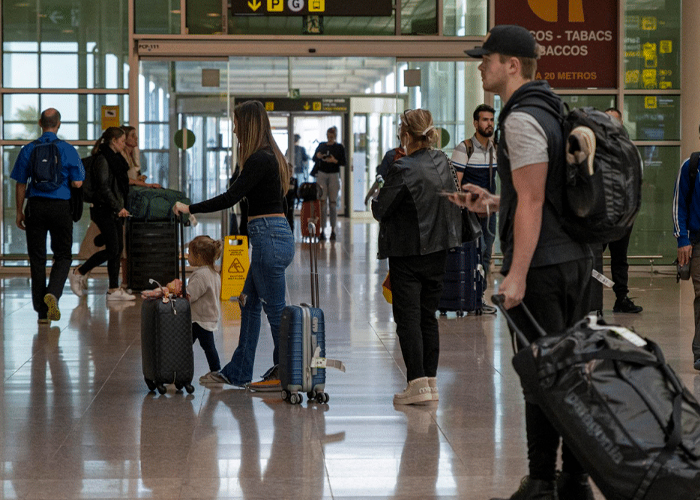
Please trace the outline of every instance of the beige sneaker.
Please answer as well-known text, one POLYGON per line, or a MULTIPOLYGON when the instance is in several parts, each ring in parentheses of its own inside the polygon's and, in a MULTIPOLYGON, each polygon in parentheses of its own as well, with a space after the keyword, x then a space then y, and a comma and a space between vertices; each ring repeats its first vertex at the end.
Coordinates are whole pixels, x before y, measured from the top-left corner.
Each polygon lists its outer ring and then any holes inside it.
POLYGON ((439 391, 437 386, 436 377, 428 377, 428 383, 431 390, 432 401, 439 401, 439 391))
POLYGON ((432 401, 431 389, 429 385, 427 376, 409 381, 405 391, 394 395, 393 404, 414 404, 428 401, 432 401))

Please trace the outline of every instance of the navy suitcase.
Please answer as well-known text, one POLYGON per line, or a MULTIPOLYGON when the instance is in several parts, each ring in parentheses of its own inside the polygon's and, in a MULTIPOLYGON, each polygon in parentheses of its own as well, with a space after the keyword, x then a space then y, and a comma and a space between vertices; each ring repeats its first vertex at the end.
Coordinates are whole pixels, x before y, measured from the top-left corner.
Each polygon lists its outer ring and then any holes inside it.
MULTIPOLYGON (((333 367, 345 371, 343 364, 336 360, 325 359, 325 327, 323 310, 319 308, 317 249, 317 239, 312 237, 309 243, 310 251, 312 305, 306 304, 288 306, 283 310, 280 322, 280 360, 279 371, 283 399, 293 404, 302 403, 303 396, 299 393, 307 392, 308 401, 315 400, 320 403, 327 403, 330 397, 325 391, 326 367, 333 367)), ((315 234, 316 229, 314 223, 309 223, 309 234, 315 234)))
MULTIPOLYGON (((165 394, 167 384, 175 384, 177 391, 184 387, 189 394, 195 391, 191 383, 194 375, 194 366, 191 313, 190 306, 186 291, 184 253, 182 252, 181 263, 182 297, 166 297, 143 300, 141 314, 141 332, 142 366, 144 378, 149 390, 165 394)), ((180 222, 180 238, 184 248, 184 223, 180 222)))
POLYGON ((484 281, 483 268, 481 264, 480 237, 473 241, 464 243, 459 247, 450 249, 448 253, 443 284, 443 294, 439 303, 438 309, 443 315, 450 311, 455 311, 459 317, 467 313, 482 314, 482 300, 484 281))
POLYGON ((547 335, 524 305, 520 306, 542 336, 530 344, 502 305, 502 296, 494 296, 494 303, 498 305, 522 348, 514 355, 513 364, 524 390, 542 410, 568 446, 608 500, 700 500, 700 405, 665 360, 659 346, 623 327, 608 324, 592 315, 560 335, 547 335))

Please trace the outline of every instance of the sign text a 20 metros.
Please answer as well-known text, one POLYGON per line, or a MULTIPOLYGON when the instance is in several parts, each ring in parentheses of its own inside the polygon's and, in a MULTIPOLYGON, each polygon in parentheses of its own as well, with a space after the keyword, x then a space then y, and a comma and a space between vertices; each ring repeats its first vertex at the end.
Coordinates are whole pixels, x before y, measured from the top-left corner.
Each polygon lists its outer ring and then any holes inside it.
POLYGON ((547 80, 553 88, 617 88, 618 70, 618 0, 569 0, 564 2, 556 0, 496 0, 495 17, 496 24, 517 24, 529 30, 542 48, 542 53, 538 63, 537 79, 547 80))

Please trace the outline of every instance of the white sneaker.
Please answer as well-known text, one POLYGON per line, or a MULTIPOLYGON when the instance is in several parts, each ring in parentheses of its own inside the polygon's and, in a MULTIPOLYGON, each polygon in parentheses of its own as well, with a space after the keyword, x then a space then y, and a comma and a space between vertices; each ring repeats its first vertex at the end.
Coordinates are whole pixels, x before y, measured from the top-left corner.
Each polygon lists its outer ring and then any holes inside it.
POLYGON ((393 400, 394 404, 414 404, 428 401, 432 401, 432 394, 427 377, 422 377, 410 381, 403 392, 395 394, 393 400))
POLYGON ((213 371, 206 374, 199 379, 200 384, 205 385, 214 385, 221 384, 219 385, 228 384, 227 380, 218 372, 213 371))
POLYGON ((81 297, 83 294, 83 287, 81 278, 84 277, 78 273, 77 268, 69 272, 69 279, 70 287, 72 291, 76 296, 81 297))
POLYGON ((437 386, 436 377, 428 377, 428 383, 431 390, 432 401, 439 401, 439 391, 437 386))
POLYGON ((124 300, 128 301, 135 300, 136 297, 127 293, 122 289, 117 289, 116 291, 109 293, 108 291, 107 295, 106 300, 110 301, 111 300, 124 300))

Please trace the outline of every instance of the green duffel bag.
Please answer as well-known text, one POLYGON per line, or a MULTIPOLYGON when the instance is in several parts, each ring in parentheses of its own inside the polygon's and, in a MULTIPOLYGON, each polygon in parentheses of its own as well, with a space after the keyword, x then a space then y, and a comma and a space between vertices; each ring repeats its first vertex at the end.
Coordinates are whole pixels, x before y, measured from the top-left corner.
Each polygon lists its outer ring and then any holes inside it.
POLYGON ((179 201, 188 205, 192 202, 182 192, 174 190, 161 188, 153 188, 130 186, 126 208, 132 216, 134 220, 153 221, 171 220, 175 217, 172 211, 174 204, 179 201))

